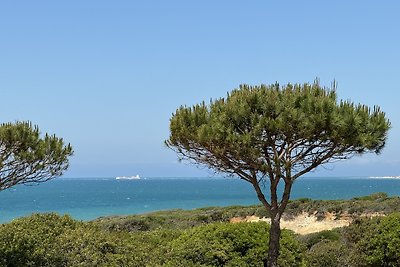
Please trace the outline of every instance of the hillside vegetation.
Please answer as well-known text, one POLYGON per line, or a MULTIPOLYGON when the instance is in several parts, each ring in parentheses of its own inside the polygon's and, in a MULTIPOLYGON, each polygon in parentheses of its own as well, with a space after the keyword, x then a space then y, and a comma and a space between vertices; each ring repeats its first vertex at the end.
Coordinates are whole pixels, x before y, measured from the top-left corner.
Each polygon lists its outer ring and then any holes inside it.
MULTIPOLYGON (((260 217, 266 216, 261 206, 238 207, 221 208, 215 207, 187 211, 181 210, 163 211, 140 215, 100 218, 91 222, 83 222, 77 221, 66 215, 48 214, 35 214, 28 217, 20 218, 6 224, 0 225, 0 266, 263 266, 263 260, 266 255, 269 225, 265 222, 249 223, 229 223, 231 217, 243 217, 252 215, 260 217)), ((284 230, 281 240, 281 254, 279 260, 280 266, 400 266, 400 215, 399 211, 400 197, 388 197, 382 193, 344 201, 316 201, 305 199, 291 201, 285 216, 289 217, 305 212, 312 214, 320 214, 321 220, 325 212, 334 213, 338 216, 352 216, 353 222, 350 226, 308 235, 297 235, 292 231, 284 230), (386 215, 373 218, 365 218, 359 215, 372 213, 386 215)))
MULTIPOLYGON (((145 214, 125 216, 120 216, 102 217, 92 222, 105 230, 118 231, 148 231, 158 229, 185 229, 207 223, 218 222, 229 222, 232 218, 239 217, 256 216, 261 218, 265 217, 269 217, 264 207, 260 205, 255 205, 251 206, 210 207, 191 210, 180 210, 182 209, 153 212, 145 214)), ((324 219, 327 213, 331 213, 338 218, 344 216, 356 219, 362 215, 379 214, 386 215, 400 210, 400 197, 388 197, 386 193, 376 193, 371 195, 347 200, 312 200, 306 198, 290 201, 284 214, 284 218, 290 219, 304 212, 310 215, 316 215, 320 220, 324 219)))

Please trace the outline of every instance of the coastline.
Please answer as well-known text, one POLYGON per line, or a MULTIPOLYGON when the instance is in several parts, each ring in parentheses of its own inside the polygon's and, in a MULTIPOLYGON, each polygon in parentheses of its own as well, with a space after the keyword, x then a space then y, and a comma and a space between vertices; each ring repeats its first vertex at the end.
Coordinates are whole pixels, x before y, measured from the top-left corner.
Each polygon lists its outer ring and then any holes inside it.
MULTIPOLYGON (((35 186, 17 186, 1 192, 0 199, 0 223, 4 223, 23 216, 27 216, 33 213, 56 212, 60 214, 70 214, 74 219, 87 221, 106 216, 140 214, 177 209, 189 210, 213 206, 225 207, 239 205, 243 206, 260 204, 252 187, 247 183, 238 179, 208 178, 151 178, 135 180, 119 180, 93 177, 89 179, 74 178, 68 179, 57 179, 35 186)), ((390 196, 400 196, 400 179, 376 179, 347 177, 349 178, 313 178, 305 177, 295 181, 291 195, 292 200, 305 198, 315 200, 347 200, 372 194, 376 192, 385 192, 390 196)))

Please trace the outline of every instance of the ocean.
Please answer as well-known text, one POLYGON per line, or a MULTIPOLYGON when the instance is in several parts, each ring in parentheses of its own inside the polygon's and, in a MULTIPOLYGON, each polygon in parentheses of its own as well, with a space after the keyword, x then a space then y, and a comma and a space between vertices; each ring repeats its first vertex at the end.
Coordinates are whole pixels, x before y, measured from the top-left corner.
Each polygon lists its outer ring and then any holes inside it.
MULTIPOLYGON (((234 178, 211 178, 148 178, 137 180, 117 180, 113 178, 59 178, 33 186, 19 185, 6 190, 0 191, 0 223, 8 222, 15 218, 39 212, 56 212, 60 214, 68 214, 79 220, 91 220, 103 216, 137 214, 170 209, 191 209, 203 207, 260 204, 250 183, 234 178)), ((304 177, 297 180, 292 189, 291 199, 303 198, 320 199, 348 199, 359 196, 363 196, 378 192, 385 192, 391 196, 400 196, 400 179, 375 179, 363 177, 329 178, 318 178, 304 177)))

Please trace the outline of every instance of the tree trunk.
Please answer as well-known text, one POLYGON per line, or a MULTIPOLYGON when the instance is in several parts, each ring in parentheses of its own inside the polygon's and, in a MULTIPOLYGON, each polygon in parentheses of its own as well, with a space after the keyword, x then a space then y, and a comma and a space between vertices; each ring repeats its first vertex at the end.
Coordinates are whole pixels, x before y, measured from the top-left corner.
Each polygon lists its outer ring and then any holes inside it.
POLYGON ((280 223, 281 214, 277 213, 273 214, 271 214, 271 224, 270 228, 269 245, 268 258, 266 267, 278 267, 278 263, 277 262, 279 254, 279 250, 280 242, 279 244, 281 234, 280 223))

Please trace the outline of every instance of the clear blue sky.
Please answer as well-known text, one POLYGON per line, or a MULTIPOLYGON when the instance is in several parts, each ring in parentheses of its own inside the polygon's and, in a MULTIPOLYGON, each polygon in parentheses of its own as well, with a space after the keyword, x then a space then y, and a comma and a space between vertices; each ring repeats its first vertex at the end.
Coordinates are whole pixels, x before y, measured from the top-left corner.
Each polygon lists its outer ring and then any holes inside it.
POLYGON ((386 148, 380 156, 370 155, 331 165, 313 174, 324 176, 368 175, 400 175, 399 89, 400 65, 400 1, 174 1, 70 1, 1 1, 0 6, 0 122, 30 120, 45 132, 54 133, 72 144, 76 150, 66 177, 83 177, 129 175, 156 176, 204 176, 210 173, 178 162, 175 154, 164 146, 163 142, 168 136, 169 117, 180 104, 190 105, 204 100, 225 96, 227 92, 241 84, 312 82, 318 76, 322 84, 329 86, 334 78, 338 80, 338 97, 370 105, 379 105, 393 123, 386 148))

